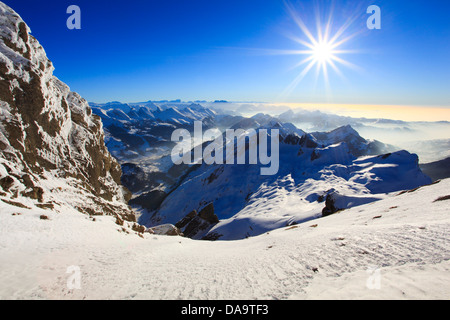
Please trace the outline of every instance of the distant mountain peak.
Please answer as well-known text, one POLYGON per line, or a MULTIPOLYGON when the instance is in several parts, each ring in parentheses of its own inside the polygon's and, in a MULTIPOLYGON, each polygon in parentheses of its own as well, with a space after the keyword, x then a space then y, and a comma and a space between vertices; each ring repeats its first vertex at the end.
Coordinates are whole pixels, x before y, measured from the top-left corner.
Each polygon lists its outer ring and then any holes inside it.
POLYGON ((348 124, 335 129, 329 132, 332 133, 338 133, 349 134, 353 134, 359 136, 360 136, 358 132, 350 125, 348 124))

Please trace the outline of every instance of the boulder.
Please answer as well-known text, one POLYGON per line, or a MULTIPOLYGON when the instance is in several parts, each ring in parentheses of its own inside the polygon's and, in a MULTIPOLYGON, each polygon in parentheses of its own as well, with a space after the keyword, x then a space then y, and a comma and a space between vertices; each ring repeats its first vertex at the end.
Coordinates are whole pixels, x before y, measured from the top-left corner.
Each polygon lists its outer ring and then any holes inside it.
POLYGON ((325 207, 322 211, 322 216, 325 217, 333 214, 340 210, 335 206, 335 199, 334 197, 335 193, 329 193, 326 197, 325 203, 325 207))
POLYGON ((180 229, 175 226, 171 224, 166 224, 162 225, 150 228, 147 229, 146 232, 157 235, 176 236, 183 236, 183 234, 180 229))
POLYGON ((204 220, 205 220, 210 223, 218 223, 219 221, 219 220, 216 214, 215 216, 214 210, 214 206, 213 203, 210 203, 204 208, 200 211, 199 216, 201 218, 204 220))
POLYGON ((177 228, 181 229, 184 235, 189 238, 194 238, 203 233, 207 230, 210 229, 218 223, 219 223, 219 219, 214 212, 214 206, 212 202, 205 207, 197 215, 197 211, 195 210, 189 213, 186 217, 179 221, 176 225, 177 228))

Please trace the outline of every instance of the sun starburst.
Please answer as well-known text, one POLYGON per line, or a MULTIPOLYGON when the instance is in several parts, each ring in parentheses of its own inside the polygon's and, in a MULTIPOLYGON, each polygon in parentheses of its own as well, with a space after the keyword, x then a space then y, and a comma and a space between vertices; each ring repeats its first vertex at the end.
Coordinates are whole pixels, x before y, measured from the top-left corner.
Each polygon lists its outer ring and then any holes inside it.
POLYGON ((344 24, 332 34, 333 7, 331 9, 326 24, 322 23, 317 9, 315 19, 317 33, 315 37, 299 15, 293 6, 289 3, 285 3, 287 10, 295 23, 299 28, 301 32, 301 36, 289 36, 292 40, 304 47, 303 50, 290 50, 285 52, 288 54, 294 54, 306 57, 297 63, 293 68, 304 67, 297 76, 286 89, 283 95, 286 96, 290 94, 314 67, 316 68, 316 80, 322 73, 327 89, 329 85, 328 71, 329 67, 340 76, 344 77, 339 67, 341 65, 357 69, 356 66, 342 58, 342 54, 349 53, 355 53, 355 51, 341 49, 343 45, 356 36, 358 32, 348 34, 348 29, 354 22, 356 16, 346 20, 344 24))

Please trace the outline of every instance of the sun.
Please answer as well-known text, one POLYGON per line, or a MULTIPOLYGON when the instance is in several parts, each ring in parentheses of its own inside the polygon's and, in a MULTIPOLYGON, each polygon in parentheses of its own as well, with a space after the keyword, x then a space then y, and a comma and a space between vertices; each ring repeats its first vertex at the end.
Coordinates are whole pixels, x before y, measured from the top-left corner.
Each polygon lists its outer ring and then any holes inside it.
POLYGON ((351 17, 345 21, 343 25, 332 33, 332 9, 327 20, 323 25, 316 11, 316 29, 317 33, 314 35, 299 16, 297 12, 290 3, 285 2, 287 9, 296 25, 298 26, 301 32, 296 35, 290 36, 291 39, 302 46, 301 50, 287 50, 284 54, 293 54, 303 56, 294 68, 305 66, 282 94, 286 96, 290 94, 314 67, 316 70, 316 80, 322 73, 327 90, 329 87, 329 69, 331 69, 337 74, 343 78, 345 78, 339 68, 340 64, 358 70, 359 68, 353 64, 343 59, 341 56, 347 53, 354 53, 357 51, 351 50, 344 50, 342 46, 358 34, 358 32, 349 34, 348 30, 357 17, 351 17))
POLYGON ((311 52, 313 60, 319 63, 328 63, 332 60, 334 51, 333 52, 333 48, 331 44, 326 42, 320 42, 322 43, 317 43, 313 48, 311 52))

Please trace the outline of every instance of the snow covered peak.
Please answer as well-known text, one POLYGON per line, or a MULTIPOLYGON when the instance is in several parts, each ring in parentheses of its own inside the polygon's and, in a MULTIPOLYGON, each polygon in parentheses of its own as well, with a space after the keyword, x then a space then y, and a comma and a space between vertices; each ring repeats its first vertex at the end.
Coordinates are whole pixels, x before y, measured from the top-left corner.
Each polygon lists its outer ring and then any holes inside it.
POLYGON ((326 143, 326 144, 330 143, 334 143, 351 138, 355 138, 360 140, 364 140, 363 139, 356 130, 355 130, 349 125, 345 125, 329 132, 317 132, 312 134, 317 138, 317 139, 322 141, 326 143))
POLYGON ((348 145, 350 152, 355 156, 372 155, 386 153, 390 147, 378 141, 374 140, 367 140, 361 137, 357 131, 350 125, 346 125, 338 128, 329 132, 318 132, 310 133, 315 142, 320 145, 325 146, 339 143, 344 142, 348 145))

